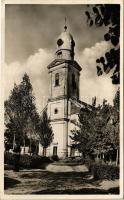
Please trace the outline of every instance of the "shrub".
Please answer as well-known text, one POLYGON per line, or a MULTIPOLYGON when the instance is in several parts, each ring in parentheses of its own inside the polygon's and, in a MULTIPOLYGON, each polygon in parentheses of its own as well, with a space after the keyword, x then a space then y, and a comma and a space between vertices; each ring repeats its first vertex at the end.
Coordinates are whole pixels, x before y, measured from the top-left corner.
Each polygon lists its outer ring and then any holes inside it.
POLYGON ((72 162, 80 164, 84 164, 84 159, 81 157, 77 156, 77 157, 72 158, 72 162))
POLYGON ((53 156, 50 158, 54 161, 59 161, 59 157, 57 156, 53 156))
POLYGON ((90 166, 91 173, 93 174, 94 178, 94 179, 98 180, 101 179, 106 179, 111 180, 118 179, 119 177, 119 167, 107 165, 103 164, 105 165, 99 164, 92 164, 94 165, 90 166))
POLYGON ((5 164, 14 165, 14 155, 13 154, 9 152, 5 152, 4 155, 4 162, 5 164))
MULTIPOLYGON (((50 163, 51 162, 49 158, 47 157, 42 157, 38 155, 32 155, 32 156, 25 154, 21 155, 20 156, 20 167, 27 168, 41 168, 45 165, 44 164, 50 163)), ((5 164, 14 165, 14 154, 5 152, 4 156, 4 160, 5 164)))
POLYGON ((84 164, 84 159, 81 159, 83 158, 78 156, 76 157, 66 157, 66 158, 61 160, 62 163, 72 164, 76 164, 74 165, 79 164, 84 164))
POLYGON ((34 155, 30 156, 25 154, 26 155, 21 155, 20 160, 20 166, 24 167, 25 168, 37 168, 41 167, 44 163, 50 163, 50 159, 47 157, 42 157, 38 155, 34 155))
POLYGON ((89 171, 90 173, 91 171, 91 169, 94 163, 94 161, 90 159, 85 159, 84 162, 89 171))
POLYGON ((71 157, 67 157, 63 159, 62 162, 65 163, 71 163, 72 162, 72 158, 71 157))

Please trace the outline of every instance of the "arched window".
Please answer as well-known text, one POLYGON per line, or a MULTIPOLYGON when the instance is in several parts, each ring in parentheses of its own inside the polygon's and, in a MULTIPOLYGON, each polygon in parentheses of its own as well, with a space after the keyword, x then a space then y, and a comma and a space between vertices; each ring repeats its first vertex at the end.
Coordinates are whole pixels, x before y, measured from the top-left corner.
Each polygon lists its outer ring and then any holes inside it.
POLYGON ((73 89, 76 89, 76 83, 75 78, 75 74, 72 74, 72 85, 73 89))
POLYGON ((56 73, 55 76, 55 86, 59 86, 59 73, 56 73))

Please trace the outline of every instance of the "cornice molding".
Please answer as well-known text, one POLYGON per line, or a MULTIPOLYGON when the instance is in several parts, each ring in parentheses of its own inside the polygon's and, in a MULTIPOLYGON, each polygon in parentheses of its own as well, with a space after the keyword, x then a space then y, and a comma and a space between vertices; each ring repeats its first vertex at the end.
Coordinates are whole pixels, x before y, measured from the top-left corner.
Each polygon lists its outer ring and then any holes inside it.
POLYGON ((59 100, 68 99, 67 95, 62 95, 62 96, 51 98, 48 99, 48 102, 53 102, 59 100))
MULTIPOLYGON (((52 69, 52 68, 62 64, 67 63, 67 64, 72 66, 73 68, 74 66, 77 70, 81 71, 82 69, 78 63, 74 60, 70 60, 60 59, 55 59, 54 61, 50 63, 47 67, 49 70, 52 69)), ((65 66, 68 67, 67 65, 65 66)))
POLYGON ((59 118, 57 119, 50 119, 50 122, 56 122, 61 121, 65 121, 69 122, 69 119, 67 118, 59 118))

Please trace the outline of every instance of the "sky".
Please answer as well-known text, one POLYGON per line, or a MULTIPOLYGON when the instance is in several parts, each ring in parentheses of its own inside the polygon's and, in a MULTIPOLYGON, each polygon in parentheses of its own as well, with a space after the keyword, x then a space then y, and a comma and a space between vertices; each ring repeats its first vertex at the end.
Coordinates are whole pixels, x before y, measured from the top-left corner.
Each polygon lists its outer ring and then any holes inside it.
POLYGON ((96 59, 104 55, 106 51, 110 49, 111 45, 110 43, 104 41, 104 35, 107 31, 107 27, 88 27, 86 21, 85 12, 87 8, 86 5, 67 5, 47 5, 43 4, 37 5, 33 4, 27 5, 20 4, 16 5, 8 4, 5 8, 5 67, 4 71, 5 77, 5 85, 4 96, 6 100, 9 97, 10 93, 14 86, 14 83, 19 84, 21 81, 22 77, 25 72, 29 75, 31 82, 33 86, 33 92, 36 98, 36 104, 39 111, 41 111, 44 107, 46 105, 49 94, 49 76, 48 72, 47 65, 55 59, 56 42, 58 37, 64 29, 64 21, 66 16, 67 22, 68 30, 72 35, 74 39, 76 44, 75 49, 75 60, 79 63, 82 68, 80 79, 80 99, 83 101, 92 104, 92 97, 97 96, 97 104, 102 104, 103 98, 107 99, 110 104, 112 104, 113 100, 117 87, 111 83, 110 75, 105 75, 98 77, 96 73, 96 59))

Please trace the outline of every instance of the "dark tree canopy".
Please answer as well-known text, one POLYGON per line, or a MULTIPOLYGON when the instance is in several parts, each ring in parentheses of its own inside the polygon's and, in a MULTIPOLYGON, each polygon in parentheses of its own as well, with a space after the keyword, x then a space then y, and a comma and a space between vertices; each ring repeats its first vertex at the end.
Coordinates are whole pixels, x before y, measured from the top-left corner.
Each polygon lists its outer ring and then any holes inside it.
POLYGON ((119 44, 120 34, 120 5, 118 4, 97 4, 95 5, 91 5, 87 7, 89 9, 90 7, 90 11, 87 10, 85 13, 87 17, 87 23, 89 26, 96 25, 97 27, 104 26, 108 26, 108 31, 104 36, 105 41, 111 41, 113 48, 110 49, 110 51, 106 52, 105 55, 104 55, 96 60, 97 75, 100 76, 104 73, 103 72, 107 74, 113 69, 113 74, 111 77, 113 85, 114 84, 119 84, 120 82, 120 48, 119 44))
POLYGON ((119 90, 118 90, 113 101, 114 101, 114 105, 113 106, 109 105, 105 99, 103 100, 103 104, 98 106, 93 106, 91 110, 84 108, 81 109, 79 115, 79 127, 80 127, 77 131, 76 129, 72 131, 72 135, 70 136, 71 138, 74 142, 75 147, 81 152, 84 157, 88 156, 106 154, 111 150, 113 153, 116 149, 117 152, 119 148, 119 90))
POLYGON ((52 128, 50 124, 50 122, 47 115, 47 110, 44 110, 40 118, 39 129, 39 138, 40 142, 43 147, 43 155, 46 156, 46 150, 53 140, 54 135, 53 132, 52 128))

